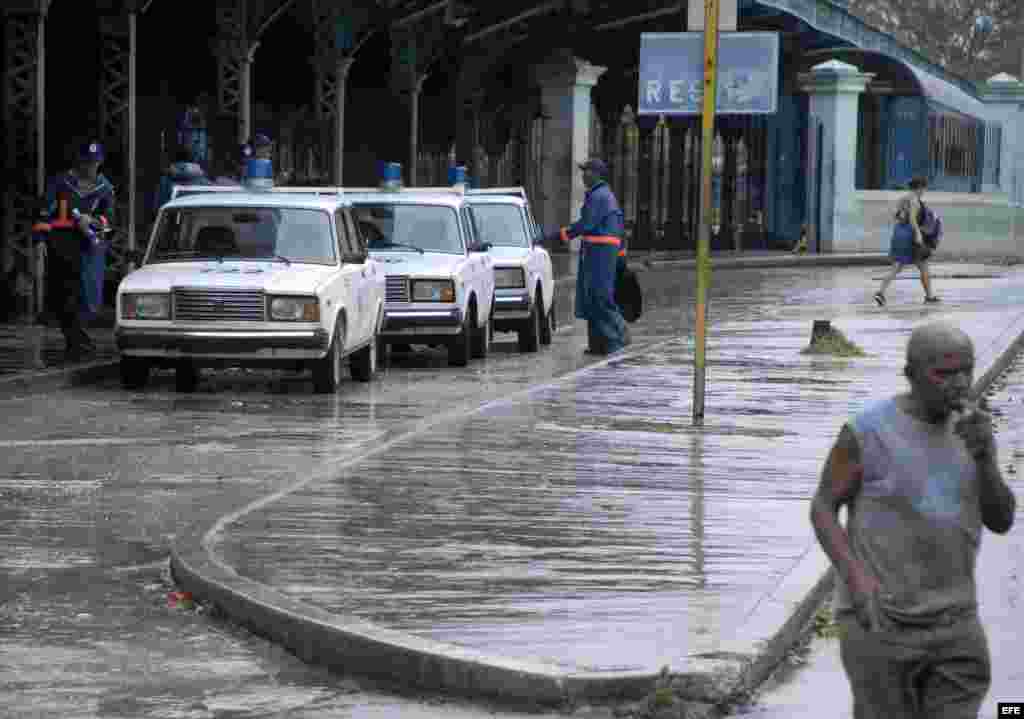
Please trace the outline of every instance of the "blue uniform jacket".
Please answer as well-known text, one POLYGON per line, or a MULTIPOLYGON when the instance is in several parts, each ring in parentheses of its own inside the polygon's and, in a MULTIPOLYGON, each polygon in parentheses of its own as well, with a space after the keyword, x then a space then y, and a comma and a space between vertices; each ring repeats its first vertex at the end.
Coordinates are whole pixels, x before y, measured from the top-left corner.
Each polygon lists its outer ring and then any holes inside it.
POLYGON ((75 174, 68 172, 59 175, 48 182, 44 207, 39 222, 33 227, 33 239, 38 242, 61 242, 78 241, 81 254, 81 266, 80 299, 82 316, 86 318, 94 317, 101 303, 108 242, 102 241, 94 244, 80 230, 77 222, 73 217, 74 210, 91 216, 102 224, 109 226, 114 220, 115 203, 114 186, 103 174, 98 176, 95 188, 87 192, 82 192, 75 174))
POLYGON ((624 216, 615 196, 606 182, 600 181, 586 192, 580 219, 563 230, 568 238, 583 236, 616 237, 622 241, 624 237, 624 216))

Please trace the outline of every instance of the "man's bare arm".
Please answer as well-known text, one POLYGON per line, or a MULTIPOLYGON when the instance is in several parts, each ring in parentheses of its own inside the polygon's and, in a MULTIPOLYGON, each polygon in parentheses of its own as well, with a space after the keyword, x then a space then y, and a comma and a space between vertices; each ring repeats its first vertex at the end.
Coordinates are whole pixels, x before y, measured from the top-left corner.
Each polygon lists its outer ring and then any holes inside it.
POLYGON ((859 445, 849 426, 844 425, 826 461, 819 486, 812 502, 810 516, 818 541, 852 594, 855 603, 864 604, 879 588, 878 581, 853 553, 847 531, 839 522, 838 513, 841 507, 850 504, 860 492, 863 472, 859 445))

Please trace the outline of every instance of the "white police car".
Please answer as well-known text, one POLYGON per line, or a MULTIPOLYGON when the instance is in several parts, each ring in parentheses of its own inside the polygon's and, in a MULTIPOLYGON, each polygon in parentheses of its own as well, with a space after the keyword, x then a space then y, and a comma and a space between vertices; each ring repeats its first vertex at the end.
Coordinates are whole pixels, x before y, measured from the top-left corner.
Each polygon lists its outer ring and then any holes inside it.
POLYGON ((550 255, 539 243, 542 233, 534 219, 523 188, 468 189, 467 196, 481 240, 491 245, 489 252, 494 259, 496 286, 494 321, 496 331, 517 331, 520 351, 536 352, 540 345, 550 345, 555 325, 555 283, 550 255))
POLYGON ((492 321, 495 293, 494 264, 486 245, 479 242, 462 184, 444 188, 400 188, 394 177, 400 177, 400 168, 391 162, 389 169, 391 179, 381 188, 343 190, 353 206, 353 213, 372 257, 384 265, 386 276, 386 300, 380 338, 382 344, 420 345, 447 345, 449 365, 466 366, 472 357, 483 358, 488 354, 493 332, 492 321))
POLYGON ((141 267, 124 278, 117 292, 116 342, 121 354, 121 380, 127 388, 142 388, 153 366, 174 366, 179 391, 194 391, 200 366, 261 366, 311 369, 316 392, 334 392, 343 378, 346 360, 354 379, 369 381, 377 369, 377 333, 383 319, 384 273, 379 264, 370 258, 355 226, 348 200, 336 189, 281 188, 256 190, 250 187, 194 186, 177 189, 175 198, 161 209, 141 267))

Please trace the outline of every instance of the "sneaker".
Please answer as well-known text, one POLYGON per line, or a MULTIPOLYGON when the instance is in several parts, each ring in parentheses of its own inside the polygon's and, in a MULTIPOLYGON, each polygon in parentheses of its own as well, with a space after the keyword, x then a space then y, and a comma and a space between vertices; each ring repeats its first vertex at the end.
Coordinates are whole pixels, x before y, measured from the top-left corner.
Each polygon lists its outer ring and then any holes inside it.
POLYGON ((884 295, 877 291, 873 296, 874 300, 880 307, 886 305, 886 300, 884 295))
POLYGON ((926 303, 937 303, 941 302, 941 298, 937 296, 929 296, 931 297, 926 297, 924 301, 926 303))

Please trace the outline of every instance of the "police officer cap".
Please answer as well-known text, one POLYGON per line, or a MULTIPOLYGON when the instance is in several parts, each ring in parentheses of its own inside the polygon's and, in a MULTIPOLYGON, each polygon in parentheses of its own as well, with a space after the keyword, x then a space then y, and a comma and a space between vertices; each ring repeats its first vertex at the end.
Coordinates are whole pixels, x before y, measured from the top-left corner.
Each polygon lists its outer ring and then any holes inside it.
POLYGON ((102 162, 104 158, 104 150, 102 144, 94 140, 82 143, 79 149, 79 159, 85 161, 102 162))
POLYGON ((588 170, 603 178, 607 177, 609 172, 607 164, 602 160, 598 158, 592 158, 579 165, 580 169, 584 170, 588 170))
POLYGON ((252 141, 252 147, 257 148, 268 146, 273 144, 273 143, 270 137, 264 134, 256 134, 252 141))

